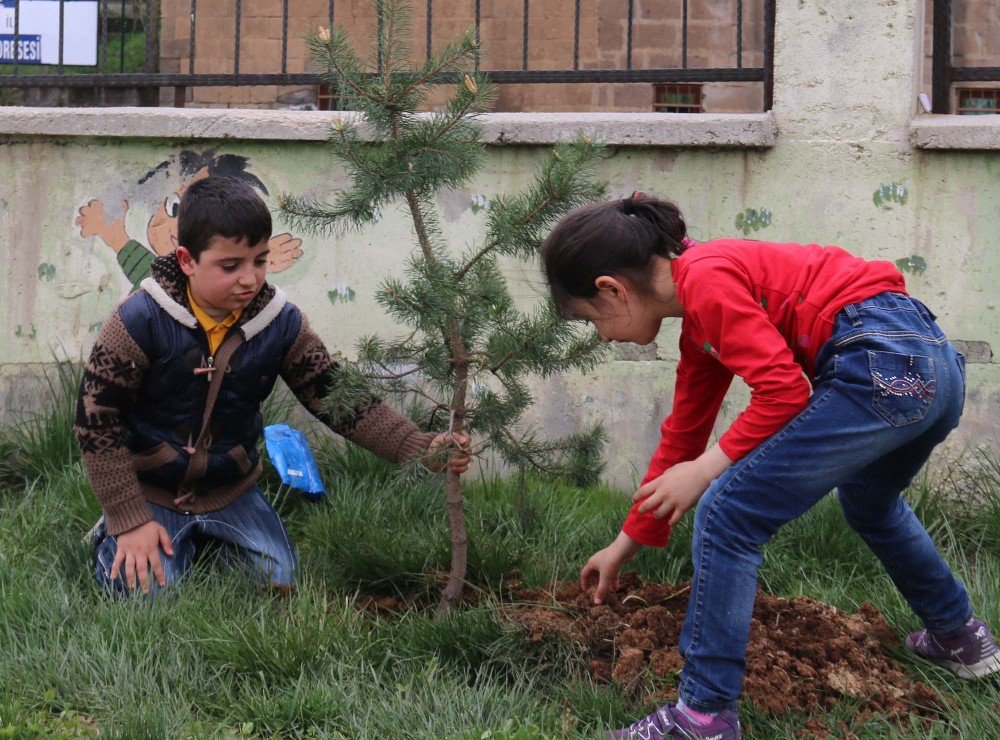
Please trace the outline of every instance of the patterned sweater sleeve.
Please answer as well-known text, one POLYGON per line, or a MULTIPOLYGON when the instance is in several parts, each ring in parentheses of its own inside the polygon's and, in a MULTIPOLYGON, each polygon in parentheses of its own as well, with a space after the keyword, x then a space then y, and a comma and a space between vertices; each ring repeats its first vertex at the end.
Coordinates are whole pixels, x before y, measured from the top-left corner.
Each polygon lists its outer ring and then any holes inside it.
POLYGON ((318 335, 310 327, 303 313, 300 329, 282 365, 281 374, 286 383, 302 404, 315 416, 345 438, 385 459, 398 464, 426 453, 432 439, 432 434, 421 432, 415 424, 378 399, 372 398, 352 409, 334 414, 323 403, 331 387, 333 375, 341 370, 339 365, 332 359, 318 335))
POLYGON ((84 372, 79 393, 74 428, 89 481, 105 513, 105 526, 109 534, 118 535, 150 521, 152 517, 141 490, 132 463, 131 454, 124 441, 124 417, 135 399, 149 364, 148 359, 127 330, 116 309, 99 332, 84 372))

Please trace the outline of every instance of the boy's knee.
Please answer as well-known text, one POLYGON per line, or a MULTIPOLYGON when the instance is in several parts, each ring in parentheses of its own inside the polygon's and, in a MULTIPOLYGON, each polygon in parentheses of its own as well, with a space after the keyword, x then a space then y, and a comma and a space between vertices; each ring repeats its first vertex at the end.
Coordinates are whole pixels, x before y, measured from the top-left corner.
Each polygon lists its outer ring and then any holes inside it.
POLYGON ((252 557, 250 564, 263 586, 279 590, 284 589, 294 588, 298 573, 298 560, 294 549, 287 549, 283 548, 252 557))
POLYGON ((276 565, 273 571, 268 574, 269 585, 273 588, 280 590, 294 588, 297 580, 298 572, 298 562, 294 552, 290 552, 281 560, 276 565))

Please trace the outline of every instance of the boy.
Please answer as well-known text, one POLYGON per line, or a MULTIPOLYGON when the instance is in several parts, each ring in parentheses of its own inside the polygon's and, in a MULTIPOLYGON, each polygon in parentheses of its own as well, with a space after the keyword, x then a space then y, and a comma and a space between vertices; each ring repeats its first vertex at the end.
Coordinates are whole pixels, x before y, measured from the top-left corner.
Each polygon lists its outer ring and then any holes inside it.
MULTIPOLYGON (((397 464, 419 456, 429 461, 453 444, 448 435, 423 434, 414 424, 374 398, 342 414, 324 409, 323 399, 338 368, 304 316, 279 289, 264 282, 272 227, 270 213, 253 187, 237 178, 212 176, 191 184, 180 202, 177 251, 154 260, 151 277, 114 310, 97 337, 81 385, 75 427, 88 477, 105 513, 94 548, 97 581, 110 592, 157 590, 185 573, 199 548, 211 541, 221 544, 267 583, 281 590, 294 584, 298 558, 281 521, 256 484, 262 469, 257 445, 262 429, 261 407, 279 374, 303 405, 338 434, 397 464)), ((449 464, 456 473, 468 468, 467 437, 456 434, 449 464)))

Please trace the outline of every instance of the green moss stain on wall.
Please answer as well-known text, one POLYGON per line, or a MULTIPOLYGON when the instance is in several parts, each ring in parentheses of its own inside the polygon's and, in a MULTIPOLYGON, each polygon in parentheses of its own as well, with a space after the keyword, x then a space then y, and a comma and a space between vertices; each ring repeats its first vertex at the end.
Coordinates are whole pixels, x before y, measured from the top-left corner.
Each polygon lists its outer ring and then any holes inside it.
POLYGON ((764 229, 771 225, 773 221, 773 214, 769 209, 765 208, 756 209, 754 208, 748 208, 736 215, 735 222, 736 229, 745 235, 749 235, 754 232, 764 229))
POLYGON ((895 260, 894 265, 903 272, 917 275, 921 275, 927 271, 927 263, 925 259, 917 254, 911 256, 895 260))
POLYGON ((878 207, 888 210, 892 208, 896 205, 905 205, 909 194, 905 186, 901 183, 893 181, 881 184, 874 192, 872 198, 873 203, 878 207))

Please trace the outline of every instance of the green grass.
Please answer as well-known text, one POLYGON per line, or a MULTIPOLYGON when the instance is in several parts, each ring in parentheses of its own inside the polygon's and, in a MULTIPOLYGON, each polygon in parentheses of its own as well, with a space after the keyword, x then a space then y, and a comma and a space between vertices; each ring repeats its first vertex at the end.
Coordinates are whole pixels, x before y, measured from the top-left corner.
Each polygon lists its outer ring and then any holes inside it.
MULTIPOLYGON (((583 658, 565 642, 533 644, 504 624, 485 590, 478 604, 438 620, 417 609, 387 620, 357 608, 359 594, 435 593, 448 565, 448 534, 441 492, 436 481, 408 482, 396 477, 391 467, 354 448, 322 444, 318 453, 330 494, 322 503, 307 502, 265 477, 301 553, 302 585, 291 598, 264 597, 236 574, 205 564, 156 601, 106 601, 93 583, 89 549, 80 539, 99 513, 72 445, 69 429, 76 378, 68 365, 52 382, 52 401, 39 419, 26 419, 0 434, 0 737, 95 736, 152 737, 443 737, 476 738, 594 737, 607 726, 621 726, 650 709, 617 688, 590 683, 583 658)), ((529 586, 577 576, 582 562, 615 534, 627 504, 620 492, 549 484, 483 479, 467 487, 471 577, 480 586, 496 586, 515 570, 529 586)), ((866 599, 882 610, 901 635, 918 625, 872 556, 845 524, 832 497, 781 532, 767 551, 760 582, 778 595, 808 594, 851 611, 866 599)), ((1000 566, 996 458, 985 452, 975 467, 959 473, 964 486, 977 486, 979 504, 959 507, 925 482, 909 494, 968 587, 981 616, 1000 626, 1000 566)), ((818 718, 838 738, 841 720, 859 737, 998 737, 995 719, 1000 701, 1000 680, 965 683, 899 652, 895 655, 911 674, 927 681, 955 702, 948 720, 935 726, 891 726, 878 719, 858 723, 849 702, 818 718)), ((666 550, 643 552, 634 565, 648 580, 690 577, 689 524, 684 522, 666 550)), ((806 717, 767 717, 745 703, 742 713, 747 738, 793 738, 806 717)))

